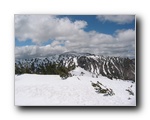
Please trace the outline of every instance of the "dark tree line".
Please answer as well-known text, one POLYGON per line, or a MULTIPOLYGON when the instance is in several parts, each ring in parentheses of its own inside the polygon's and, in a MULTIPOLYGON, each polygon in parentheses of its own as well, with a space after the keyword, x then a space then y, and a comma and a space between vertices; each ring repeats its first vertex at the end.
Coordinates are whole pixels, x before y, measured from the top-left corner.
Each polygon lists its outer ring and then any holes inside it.
POLYGON ((15 64, 15 74, 22 74, 26 73, 31 74, 37 74, 52 75, 60 75, 60 77, 62 77, 64 79, 72 75, 68 72, 70 71, 74 69, 75 69, 75 65, 74 65, 67 67, 64 66, 60 64, 58 64, 54 62, 55 63, 44 63, 46 64, 42 63, 41 65, 36 65, 33 63, 30 65, 24 65, 24 66, 20 64, 19 65, 15 64))

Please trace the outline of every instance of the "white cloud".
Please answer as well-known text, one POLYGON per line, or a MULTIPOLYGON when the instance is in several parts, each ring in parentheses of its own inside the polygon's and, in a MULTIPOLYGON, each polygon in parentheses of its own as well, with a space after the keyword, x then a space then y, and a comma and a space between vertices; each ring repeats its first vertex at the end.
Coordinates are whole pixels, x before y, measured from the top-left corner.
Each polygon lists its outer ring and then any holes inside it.
POLYGON ((62 43, 58 41, 54 41, 51 43, 51 47, 52 45, 53 47, 61 44, 62 43))
POLYGON ((105 34, 97 33, 98 32, 87 33, 87 39, 83 39, 79 41, 74 40, 60 41, 56 41, 52 42, 52 44, 44 46, 30 46, 16 47, 15 50, 15 54, 16 58, 38 57, 46 57, 52 54, 58 54, 69 51, 86 52, 109 56, 113 56, 130 57, 134 57, 135 53, 134 54, 135 48, 135 31, 131 29, 127 30, 118 30, 114 36, 105 34), (65 46, 61 46, 62 42, 64 45, 65 46))
POLYGON ((62 39, 66 39, 66 37, 73 37, 71 36, 75 34, 78 35, 82 30, 82 29, 86 27, 87 23, 88 22, 82 21, 73 21, 75 22, 70 21, 67 17, 63 18, 57 18, 56 16, 44 15, 15 15, 15 37, 18 38, 19 41, 26 41, 24 40, 30 39, 35 43, 39 44, 48 41, 49 39, 51 40, 62 39))
POLYGON ((16 47, 15 50, 15 57, 18 58, 25 58, 40 57, 46 57, 53 54, 59 54, 63 52, 66 52, 66 48, 58 45, 59 46, 54 46, 54 47, 50 45, 42 46, 38 46, 34 45, 32 46, 28 46, 16 47))
POLYGON ((135 30, 131 29, 125 30, 118 30, 112 35, 105 34, 94 31, 90 31, 88 32, 84 31, 84 29, 87 25, 87 21, 80 21, 80 20, 72 22, 69 18, 59 18, 55 16, 51 16, 47 15, 43 16, 38 15, 38 16, 33 15, 29 16, 20 15, 15 17, 15 37, 17 37, 20 41, 24 41, 29 38, 34 42, 38 44, 39 45, 28 46, 16 47, 15 50, 15 54, 16 58, 40 57, 46 57, 52 54, 58 54, 69 51, 86 52, 88 52, 103 55, 113 56, 130 57, 134 57, 135 45, 135 30), (54 41, 50 44, 45 46, 43 46, 39 44, 45 42, 50 39, 54 41))
POLYGON ((135 18, 135 16, 133 15, 98 15, 97 18, 98 20, 103 21, 107 21, 114 22, 118 24, 127 24, 132 22, 135 18))
POLYGON ((117 32, 117 38, 121 41, 129 41, 129 42, 133 40, 134 40, 135 36, 135 31, 131 29, 127 29, 129 30, 119 30, 115 31, 117 32))

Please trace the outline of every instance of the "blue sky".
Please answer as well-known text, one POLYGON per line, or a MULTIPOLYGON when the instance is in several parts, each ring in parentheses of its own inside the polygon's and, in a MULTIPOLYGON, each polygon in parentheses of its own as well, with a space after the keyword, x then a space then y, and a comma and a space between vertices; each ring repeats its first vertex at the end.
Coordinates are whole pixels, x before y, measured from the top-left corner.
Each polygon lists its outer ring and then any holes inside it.
POLYGON ((19 58, 26 56, 30 57, 31 56, 38 57, 42 56, 45 57, 51 54, 59 54, 62 52, 74 51, 81 52, 92 52, 96 54, 111 56, 134 57, 135 55, 135 19, 134 15, 62 15, 58 16, 44 15, 16 15, 15 18, 15 55, 19 58))
POLYGON ((107 21, 103 22, 98 20, 96 17, 96 15, 74 15, 66 16, 68 15, 64 16, 65 15, 59 17, 67 17, 71 19, 72 21, 79 20, 83 20, 87 22, 88 23, 88 27, 85 28, 85 31, 89 31, 94 30, 98 32, 109 34, 113 34, 114 32, 115 31, 119 29, 132 29, 130 28, 134 29, 135 27, 135 23, 134 19, 130 24, 117 24, 113 22, 107 21))

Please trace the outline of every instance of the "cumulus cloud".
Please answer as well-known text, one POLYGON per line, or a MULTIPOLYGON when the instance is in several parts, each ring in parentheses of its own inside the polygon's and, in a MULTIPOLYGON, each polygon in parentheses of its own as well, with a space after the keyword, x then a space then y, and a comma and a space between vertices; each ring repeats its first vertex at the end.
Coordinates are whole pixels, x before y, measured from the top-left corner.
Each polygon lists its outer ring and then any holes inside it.
POLYGON ((31 45, 33 46, 28 46, 16 47, 15 50, 15 57, 18 58, 27 58, 42 57, 46 57, 53 54, 59 54, 63 52, 66 52, 66 48, 62 46, 50 46, 52 45, 41 46, 31 45))
POLYGON ((115 31, 113 35, 106 34, 93 31, 86 32, 83 28, 87 27, 87 22, 85 21, 77 20, 73 22, 68 18, 67 17, 63 18, 59 18, 55 16, 43 15, 45 16, 35 15, 30 15, 32 16, 24 15, 17 15, 19 16, 15 16, 15 37, 17 37, 20 41, 24 41, 30 38, 32 41, 36 43, 36 45, 28 46, 16 47, 15 50, 15 57, 18 58, 40 57, 48 57, 49 55, 56 54, 60 54, 64 52, 72 51, 83 52, 87 52, 101 55, 112 56, 130 57, 134 57, 135 53, 135 30, 131 29, 123 30, 119 30, 115 31), (52 40, 51 43, 45 46, 41 44, 49 40, 52 40))
POLYGON ((69 51, 86 52, 102 55, 107 56, 116 56, 127 57, 131 57, 133 58, 135 54, 135 31, 131 29, 127 30, 118 30, 114 36, 112 35, 103 34, 95 32, 93 33, 87 33, 88 39, 84 39, 81 41, 75 42, 77 41, 69 41, 69 40, 64 42, 56 41, 52 42, 52 44, 44 46, 36 46, 38 45, 30 46, 16 47, 15 50, 15 54, 16 58, 20 58, 39 57, 46 57, 53 54, 61 54, 61 53, 69 51), (61 46, 62 43, 64 43, 64 46, 61 46))
POLYGON ((133 15, 99 15, 98 14, 97 19, 104 22, 107 21, 114 22, 118 24, 127 24, 132 22, 135 18, 135 16, 133 15))
POLYGON ((60 39, 58 40, 63 40, 69 37, 72 37, 73 34, 79 35, 82 30, 82 29, 86 27, 87 23, 86 21, 80 21, 82 20, 72 22, 72 21, 68 20, 70 19, 66 17, 64 18, 57 18, 56 16, 44 15, 15 15, 15 37, 20 41, 26 41, 27 39, 31 39, 32 41, 33 42, 39 44, 43 43, 50 39, 51 40, 55 40, 60 39))

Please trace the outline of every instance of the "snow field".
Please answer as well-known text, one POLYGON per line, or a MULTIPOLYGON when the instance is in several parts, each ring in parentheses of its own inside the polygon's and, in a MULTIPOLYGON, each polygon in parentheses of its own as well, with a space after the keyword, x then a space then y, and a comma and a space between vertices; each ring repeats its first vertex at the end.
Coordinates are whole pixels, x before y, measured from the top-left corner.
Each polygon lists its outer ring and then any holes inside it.
POLYGON ((28 74, 18 75, 20 76, 15 75, 15 105, 20 106, 51 106, 59 106, 63 105, 68 106, 73 106, 77 105, 86 106, 121 106, 135 106, 136 104, 135 96, 129 95, 128 91, 124 90, 126 89, 132 85, 133 87, 131 88, 135 95, 135 84, 130 81, 114 80, 109 80, 108 78, 101 76, 98 78, 92 78, 88 72, 84 74, 86 75, 80 76, 80 71, 85 71, 81 68, 78 68, 73 71, 72 71, 75 75, 75 76, 67 78, 66 80, 62 80, 58 75, 42 75, 28 74), (98 81, 109 88, 112 88, 116 95, 112 96, 103 96, 103 94, 100 94, 96 93, 90 81, 94 82, 95 83, 98 81), (130 98, 130 100, 127 99, 130 98))

